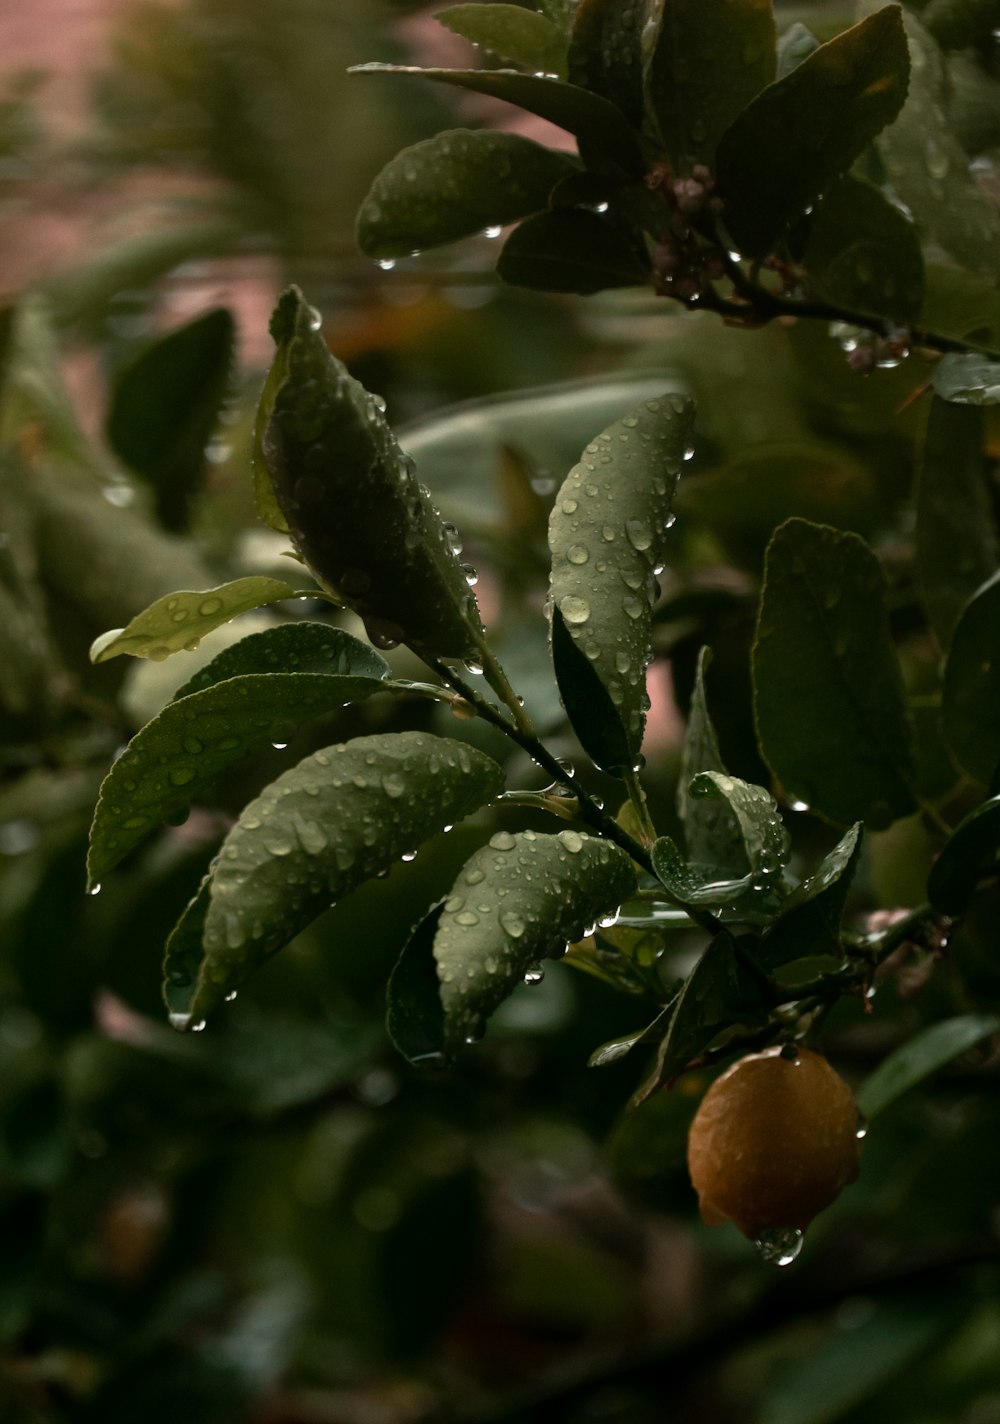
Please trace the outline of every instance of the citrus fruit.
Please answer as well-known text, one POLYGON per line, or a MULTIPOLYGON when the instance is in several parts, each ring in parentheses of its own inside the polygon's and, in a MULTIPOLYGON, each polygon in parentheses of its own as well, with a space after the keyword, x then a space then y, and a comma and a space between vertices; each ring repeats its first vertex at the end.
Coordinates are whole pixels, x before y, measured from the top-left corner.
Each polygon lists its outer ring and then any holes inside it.
POLYGON ((738 1060, 708 1088, 691 1126, 688 1148, 688 1165, 703 1221, 712 1226, 730 1220, 751 1239, 781 1229, 800 1231, 858 1175, 858 1110, 851 1089, 821 1054, 802 1048, 794 1058, 773 1047, 738 1060))

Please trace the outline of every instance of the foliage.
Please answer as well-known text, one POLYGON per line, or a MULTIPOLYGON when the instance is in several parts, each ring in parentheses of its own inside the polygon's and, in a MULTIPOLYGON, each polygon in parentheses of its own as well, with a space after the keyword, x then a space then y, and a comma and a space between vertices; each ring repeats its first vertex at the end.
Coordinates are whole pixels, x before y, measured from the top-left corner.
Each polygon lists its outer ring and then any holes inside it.
MULTIPOLYGON (((0 915, 7 930, 2 1211, 17 1242, 0 1328, 19 1367, 0 1379, 16 1419, 242 1418, 286 1380, 333 1390, 399 1372, 392 1420, 586 1418, 594 1395, 627 1424, 662 1417, 664 1384, 702 1394, 721 1354, 720 1418, 752 1394, 751 1418, 867 1421, 902 1389, 902 1419, 979 1418, 995 1398, 996 1148, 998 778, 995 458, 1000 326, 992 154, 999 130, 969 108, 998 109, 994 20, 972 1, 860 7, 856 17, 741 0, 549 0, 541 5, 452 5, 441 20, 509 67, 363 65, 351 92, 374 95, 382 75, 426 74, 455 99, 498 98, 564 130, 576 152, 449 116, 384 166, 359 206, 359 245, 399 284, 432 269, 414 251, 467 240, 529 304, 483 309, 481 344, 514 363, 532 343, 510 312, 536 312, 569 380, 430 413, 408 430, 389 410, 417 406, 391 340, 382 358, 391 405, 336 353, 341 330, 290 285, 272 315, 273 361, 234 462, 278 559, 190 538, 223 509, 202 453, 234 382, 231 316, 217 309, 124 354, 107 404, 111 456, 87 437, 61 384, 47 310, 31 295, 8 318, 0 416, 2 710, 9 769, 0 792, 0 915), (752 1050, 819 1044, 855 1086, 872 1123, 858 1185, 817 1221, 791 1283, 702 1235, 681 1163, 693 1105, 719 1069, 752 1050), (655 1240, 679 1278, 687 1262, 704 1297, 651 1305, 655 1240), (518 1381, 481 1344, 513 1321, 519 1344, 548 1340, 518 1381), (164 944, 162 1023, 148 957, 164 944), (624 1197, 608 1207, 597 1142, 624 1197)), ((295 197, 302 170, 243 140, 235 148, 273 213, 287 211, 284 255, 321 250, 323 218, 295 197)), ((216 88, 216 167, 233 179, 222 136, 232 79, 216 88)), ((241 28, 230 62, 271 65, 241 28)), ((438 382, 463 363, 428 343, 438 382)))

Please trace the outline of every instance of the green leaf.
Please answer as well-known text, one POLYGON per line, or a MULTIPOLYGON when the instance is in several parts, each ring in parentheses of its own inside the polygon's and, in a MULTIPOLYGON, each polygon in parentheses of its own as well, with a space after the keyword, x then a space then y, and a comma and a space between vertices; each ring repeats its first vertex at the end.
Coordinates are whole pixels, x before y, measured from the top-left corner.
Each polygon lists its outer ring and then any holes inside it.
MULTIPOLYGON (((561 486, 550 517, 549 542, 552 555, 550 598, 574 644, 592 666, 613 704, 633 764, 640 753, 648 704, 644 676, 650 657, 651 608, 656 596, 655 571, 666 562, 672 500, 693 420, 693 405, 681 396, 666 396, 640 405, 593 440, 561 486)), ((589 737, 588 754, 606 753, 606 739, 589 737)), ((578 701, 576 686, 567 686, 568 707, 578 701)), ((560 658, 556 676, 566 669, 567 659, 560 658)), ((576 731, 589 736, 586 726, 576 731)))
POLYGON ((137 356, 116 379, 106 423, 107 439, 118 456, 154 488, 158 517, 165 528, 182 532, 188 525, 191 502, 201 487, 205 469, 205 448, 214 429, 229 385, 234 351, 235 323, 229 310, 220 307, 165 335, 137 356))
POLYGON ((989 783, 1000 760, 1000 720, 997 709, 1000 705, 1000 574, 995 574, 968 602, 956 626, 945 669, 942 710, 945 738, 958 765, 971 776, 985 784, 989 783))
POLYGON ((992 797, 970 812, 955 830, 932 866, 928 880, 928 899, 932 905, 946 915, 957 916, 964 912, 980 881, 995 871, 1000 849, 1000 797, 992 797))
POLYGON ((841 825, 859 820, 881 829, 913 811, 911 731, 902 679, 889 632, 885 585, 878 559, 859 536, 793 518, 777 529, 768 548, 753 658, 756 726, 762 753, 786 792, 841 825))
POLYGON ((499 832, 469 860, 445 901, 434 947, 440 981, 446 1046, 451 1053, 465 1042, 481 1036, 487 1018, 543 957, 560 957, 568 942, 581 938, 586 927, 600 916, 613 913, 636 886, 636 871, 629 857, 614 845, 571 829, 552 835, 499 832))
POLYGON ((676 172, 687 172, 699 162, 714 170, 716 150, 723 135, 746 107, 775 77, 775 26, 771 0, 667 0, 659 7, 659 18, 646 63, 646 104, 652 123, 662 139, 676 172))
POLYGON ((820 297, 842 308, 885 316, 902 323, 917 320, 923 303, 923 260, 919 237, 912 220, 874 186, 847 175, 837 180, 817 203, 812 217, 804 259, 811 286, 820 297))
POLYGON ((775 800, 766 789, 718 771, 704 771, 695 777, 688 788, 691 798, 720 801, 726 804, 739 827, 748 866, 755 880, 770 883, 778 879, 790 853, 790 837, 781 819, 775 800))
POLYGON ((496 3, 456 4, 435 13, 435 18, 449 30, 488 50, 502 61, 538 71, 564 76, 566 57, 566 40, 562 31, 549 17, 513 4, 496 3))
POLYGON ((304 623, 257 634, 232 648, 214 660, 129 742, 104 779, 91 828, 87 873, 93 886, 152 831, 187 809, 227 769, 277 737, 286 739, 291 729, 310 718, 338 711, 346 702, 359 701, 380 690, 390 669, 376 654, 342 631, 304 623), (300 670, 288 672, 239 671, 277 660, 278 655, 299 663, 300 670))
POLYGON ((800 957, 841 956, 840 927, 844 906, 858 862, 862 843, 863 828, 860 822, 853 825, 824 859, 815 873, 800 884, 786 899, 776 922, 761 942, 756 959, 766 972, 800 957))
POLYGON ((316 752, 278 778, 247 806, 223 843, 216 867, 196 909, 190 907, 168 950, 168 991, 176 1027, 203 1018, 271 956, 334 902, 392 865, 422 841, 492 800, 503 788, 503 772, 492 759, 460 742, 413 732, 368 736, 316 752), (183 950, 188 982, 170 977, 170 971, 183 950), (204 929, 197 949, 194 922, 203 915, 204 929))
POLYGON ((275 363, 283 378, 265 391, 261 447, 274 492, 297 546, 319 579, 363 618, 371 641, 385 648, 400 642, 438 657, 466 658, 476 655, 483 632, 477 605, 454 549, 454 532, 443 523, 413 472, 413 462, 400 449, 377 402, 329 352, 312 310, 295 287, 282 295, 271 322, 277 349, 275 363))
POLYGON ((135 617, 125 628, 112 630, 95 640, 90 653, 92 663, 101 663, 124 654, 158 661, 184 649, 192 650, 206 634, 246 612, 296 596, 296 590, 284 582, 269 577, 253 576, 239 579, 217 587, 199 591, 182 590, 163 596, 135 617))
POLYGON ((750 872, 739 823, 724 798, 692 797, 690 790, 692 781, 702 772, 727 773, 707 704, 705 678, 711 659, 711 650, 704 646, 699 652, 695 680, 681 757, 681 768, 676 795, 677 810, 684 827, 684 837, 688 860, 693 863, 716 868, 738 878, 750 872))
POLYGON ((795 22, 779 37, 777 47, 777 64, 776 79, 782 79, 819 48, 820 42, 806 26, 799 22, 795 22))
POLYGON ((580 171, 573 159, 520 136, 495 130, 448 130, 402 151, 378 175, 360 210, 357 225, 357 241, 363 252, 375 257, 391 258, 460 239, 493 226, 504 226, 547 207, 550 192, 561 179, 580 171))
POLYGON ((762 257, 774 249, 787 226, 849 168, 877 134, 897 116, 907 93, 909 62, 899 5, 889 5, 814 51, 782 79, 764 89, 736 119, 720 141, 718 151, 718 184, 726 206, 723 219, 737 247, 748 256, 762 257))
POLYGON ((965 1015, 940 1022, 923 1029, 889 1055, 869 1077, 858 1094, 859 1107, 869 1121, 917 1084, 986 1038, 1000 1034, 1000 1017, 992 1015, 965 1015))
POLYGON ((916 543, 918 579, 922 601, 941 648, 947 649, 965 603, 997 567, 997 545, 985 457, 985 424, 982 410, 954 405, 936 397, 931 401, 920 460, 916 493, 916 543))
POLYGON ((485 94, 512 104, 551 122, 576 137, 589 166, 639 176, 644 170, 644 161, 638 135, 613 103, 580 87, 553 79, 506 70, 468 70, 430 69, 374 63, 353 67, 349 72, 359 74, 403 74, 417 76, 485 94))
POLYGON ((905 27, 911 57, 909 96, 896 121, 878 136, 877 147, 884 173, 896 197, 913 213, 925 246, 942 250, 961 266, 985 276, 996 286, 996 249, 1000 239, 1000 214, 970 172, 968 158, 953 131, 948 112, 951 86, 941 51, 912 9, 897 10, 905 27))
POLYGON ((440 1066, 446 1062, 444 1012, 442 1007, 434 944, 443 909, 440 904, 414 929, 391 974, 387 990, 387 1031, 396 1049, 413 1065, 440 1066))
POLYGON ((568 209, 537 214, 525 220, 507 238, 497 263, 497 274, 508 284, 536 290, 588 294, 611 288, 645 285, 649 279, 650 269, 645 250, 633 232, 617 224, 612 218, 580 209, 568 209))
POLYGON ((965 354, 951 353, 944 356, 935 368, 933 379, 933 387, 936 394, 941 400, 965 405, 982 406, 1000 404, 1000 363, 989 361, 980 355, 971 353, 965 354))
POLYGON ((675 1077, 721 1030, 739 1022, 749 1022, 759 1015, 760 1005, 754 987, 738 964, 736 942, 730 931, 724 931, 711 940, 685 982, 677 998, 667 1031, 658 1048, 652 1071, 633 1094, 628 1106, 631 1112, 675 1077))
POLYGON ((659 879, 674 898, 686 906, 710 909, 720 921, 731 923, 769 924, 779 911, 781 902, 769 883, 755 877, 749 872, 737 877, 724 878, 724 873, 709 865, 687 863, 670 837, 664 836, 656 841, 651 852, 654 869, 659 879))
POLYGON ((594 666, 574 640, 559 609, 553 606, 550 614, 552 659, 561 701, 579 742, 596 765, 620 775, 633 766, 634 758, 617 709, 594 666))
POLYGON ((616 105, 635 128, 640 127, 644 116, 641 37, 646 15, 645 0, 580 0, 574 15, 568 58, 568 74, 572 83, 604 97, 616 105))

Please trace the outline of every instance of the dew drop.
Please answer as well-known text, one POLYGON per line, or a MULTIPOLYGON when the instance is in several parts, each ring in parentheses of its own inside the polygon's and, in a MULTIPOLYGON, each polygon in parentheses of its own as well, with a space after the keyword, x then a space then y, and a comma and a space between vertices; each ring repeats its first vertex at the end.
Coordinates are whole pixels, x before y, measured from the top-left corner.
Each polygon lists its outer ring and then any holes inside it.
POLYGON ((789 1266, 799 1256, 804 1240, 803 1232, 796 1228, 768 1228, 755 1239, 754 1244, 763 1261, 781 1267, 789 1266))
POLYGON ((586 600, 572 595, 568 595, 562 599, 559 608, 565 621, 572 625, 582 625, 589 620, 591 613, 590 605, 586 600))
POLYGON ((864 1114, 859 1110, 857 1114, 855 1132, 856 1139, 860 1141, 866 1137, 868 1132, 868 1123, 864 1114))
POLYGON ((517 939, 524 935, 526 928, 524 920, 514 912, 510 911, 500 915, 500 923, 505 932, 511 937, 517 939))
POLYGON ((536 965, 527 969, 523 976, 523 981, 526 985, 533 986, 543 982, 545 971, 540 965, 536 965))
POLYGON ((90 887, 88 894, 91 896, 95 896, 101 893, 102 886, 99 882, 90 887))
POLYGON ((385 258, 377 259, 377 265, 382 271, 387 272, 394 270, 396 263, 395 259, 385 258))
POLYGON ((571 545, 567 552, 567 558, 569 562, 575 565, 582 565, 589 561, 589 552, 585 546, 581 545, 571 545))

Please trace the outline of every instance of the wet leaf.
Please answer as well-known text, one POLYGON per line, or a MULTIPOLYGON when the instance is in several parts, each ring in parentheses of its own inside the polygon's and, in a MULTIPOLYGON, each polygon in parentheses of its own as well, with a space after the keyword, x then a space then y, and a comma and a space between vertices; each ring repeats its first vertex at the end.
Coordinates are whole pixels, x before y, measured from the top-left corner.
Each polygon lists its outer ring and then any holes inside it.
POLYGON ((987 360, 980 355, 971 353, 965 354, 950 353, 944 356, 934 370, 933 385, 936 395, 944 401, 973 406, 983 406, 1000 404, 1000 363, 987 360))
MULTIPOLYGON (((754 880, 749 871, 738 877, 725 878, 724 872, 716 870, 709 864, 692 864, 686 861, 671 838, 665 835, 656 841, 651 852, 654 869, 661 883, 674 897, 685 905, 710 909, 720 915, 724 909, 733 911, 732 918, 742 918, 746 912, 753 914, 754 880)), ((765 919, 773 918, 776 907, 772 906, 765 919)))
POLYGON ((950 404, 937 397, 930 404, 919 467, 916 495, 916 540, 918 579, 922 601, 941 648, 947 649, 965 603, 997 567, 997 545, 985 457, 985 424, 982 410, 950 404))
POLYGON ((616 105, 637 129, 643 121, 644 102, 642 84, 642 65, 641 36, 646 17, 644 0, 580 0, 574 15, 568 58, 568 74, 572 83, 606 98, 616 105))
POLYGON ((677 1075, 724 1028, 739 1022, 749 1022, 759 1015, 760 1003, 752 982, 738 964, 735 938, 728 930, 712 939, 688 977, 676 1000, 666 1034, 659 1045, 652 1070, 629 1100, 629 1111, 634 1110, 677 1075))
POLYGON ((375 257, 391 258, 460 239, 494 226, 504 226, 547 207, 550 193, 559 180, 579 171, 575 160, 517 135, 489 130, 448 130, 402 151, 378 175, 358 214, 357 237, 361 250, 375 257))
POLYGON ((106 423, 107 439, 119 457, 154 488, 158 517, 165 528, 178 532, 187 528, 191 504, 202 484, 206 462, 205 449, 216 424, 229 384, 234 351, 235 323, 229 310, 220 307, 159 338, 124 369, 115 382, 106 423))
POLYGON ((688 789, 691 798, 725 802, 739 827, 746 858, 752 876, 758 881, 773 882, 779 878, 790 852, 790 838, 784 826, 774 799, 766 789, 718 771, 704 771, 693 779, 688 789))
POLYGON ((912 737, 902 679, 890 636, 884 579, 877 558, 859 536, 793 518, 778 528, 769 545, 753 657, 756 726, 763 755, 787 793, 839 824, 860 820, 880 829, 915 809, 910 787, 913 775, 912 737))
POLYGON ((750 872, 739 823, 724 798, 691 796, 690 789, 692 780, 703 772, 727 773, 707 706, 705 687, 705 675, 711 659, 711 650, 705 647, 700 650, 687 726, 682 751, 681 767, 676 796, 678 813, 684 826, 686 852, 689 862, 716 867, 738 879, 750 872))
MULTIPOLYGON (((599 435, 588 447, 559 490, 550 518, 549 539, 552 556, 550 598, 576 648, 591 665, 612 703, 633 763, 641 748, 648 702, 644 677, 650 657, 651 610, 656 597, 655 571, 666 562, 672 500, 693 420, 692 403, 679 395, 645 402, 599 435)), ((582 732, 589 736, 588 755, 607 755, 607 738, 593 737, 584 725, 582 732)), ((568 686, 569 706, 579 700, 576 687, 568 686)), ((561 657, 556 670, 565 669, 568 661, 561 657)))
POLYGON ((968 158, 954 132, 949 114, 950 84, 942 53, 913 10, 899 8, 911 57, 908 99, 895 121, 879 134, 876 144, 885 175, 896 197, 914 213, 925 245, 945 251, 960 266, 987 276, 995 287, 996 250, 1000 237, 1000 214, 970 173, 968 158))
POLYGON ((812 288, 825 300, 847 309, 890 317, 900 323, 917 320, 923 303, 923 260, 919 236, 911 218, 873 186, 849 175, 838 179, 815 205, 804 260, 812 288))
POLYGON ((450 739, 408 732, 365 737, 316 752, 282 775, 246 807, 222 845, 217 866, 194 906, 189 908, 168 947, 168 994, 176 1027, 204 1018, 273 954, 338 899, 392 865, 421 842, 495 798, 503 787, 503 772, 488 756, 450 739), (203 917, 204 929, 199 941, 196 922, 203 917), (184 969, 188 983, 179 982, 184 969))
POLYGON ((980 881, 995 872, 1000 851, 1000 797, 991 797, 966 816, 955 830, 932 866, 928 879, 928 900, 945 915, 958 916, 964 912, 980 881))
POLYGON ((116 759, 102 785, 90 835, 88 874, 92 886, 149 834, 197 801, 225 770, 280 736, 284 740, 302 721, 339 710, 345 703, 364 699, 382 688, 389 667, 370 649, 343 632, 318 625, 292 625, 245 639, 253 648, 238 644, 215 659, 134 737, 116 759), (287 672, 242 672, 280 653, 301 663, 302 670, 287 672))
POLYGON ((563 77, 566 57, 566 41, 562 30, 548 16, 512 4, 496 3, 457 4, 435 13, 435 18, 448 29, 489 51, 503 62, 563 77))
POLYGON ((917 1084, 987 1038, 1000 1034, 1000 1017, 992 1015, 965 1015, 940 1022, 923 1029, 889 1055, 869 1077, 858 1094, 859 1107, 869 1121, 917 1084))
POLYGON ((200 591, 183 590, 163 596, 134 618, 125 628, 113 630, 95 640, 90 653, 92 663, 101 663, 124 654, 161 661, 175 652, 195 647, 206 634, 246 612, 296 596, 296 590, 284 582, 268 577, 252 576, 200 591))
POLYGON ((561 956, 568 942, 581 938, 586 927, 603 915, 613 914, 636 885, 636 870, 626 854, 610 843, 571 829, 552 835, 499 832, 469 860, 446 899, 434 946, 445 1018, 445 1040, 449 1053, 482 1034, 487 1019, 542 958, 561 956))
POLYGON ((443 910, 440 904, 414 929, 391 974, 387 990, 387 1031, 397 1050, 413 1065, 442 1066, 446 1061, 443 1011, 436 961, 434 955, 434 943, 443 910))
POLYGON ((579 209, 569 209, 538 214, 525 220, 507 238, 497 263, 497 274, 508 284, 536 290, 591 294, 606 289, 647 284, 650 270, 646 254, 635 234, 607 217, 579 209))
POLYGON ((662 139, 675 171, 686 174, 698 162, 714 170, 717 145, 732 122, 775 77, 775 28, 772 0, 668 0, 659 7, 658 23, 650 45, 645 67, 646 104, 652 123, 662 139))
POLYGON ((644 162, 638 136, 615 105, 599 95, 577 86, 554 79, 507 70, 468 70, 430 69, 375 63, 353 67, 351 73, 413 75, 485 94, 505 101, 547 120, 570 133, 577 139, 590 167, 638 175, 643 172, 644 162))
POLYGON ((402 642, 435 656, 462 658, 476 655, 483 631, 476 602, 457 556, 454 531, 443 523, 388 426, 378 403, 331 354, 318 329, 316 316, 296 287, 283 293, 271 322, 280 381, 266 390, 261 448, 276 498, 301 553, 321 581, 363 618, 371 641, 384 648, 402 642))
POLYGON ((632 766, 634 757, 617 709, 594 666, 574 640, 559 609, 555 606, 551 612, 551 654, 561 701, 579 742, 595 764, 616 774, 622 774, 632 766))
POLYGON ((718 146, 718 183, 726 207, 723 219, 737 247, 748 256, 764 257, 779 241, 786 227, 849 168, 877 134, 898 115, 907 93, 909 61, 899 5, 889 5, 815 50, 783 78, 762 91, 734 121, 718 146))
POLYGON ((1000 573, 984 584, 965 607, 955 629, 945 669, 942 711, 945 738, 957 764, 971 776, 985 784, 989 783, 1000 760, 1000 722, 996 713, 1000 702, 1000 573))
POLYGON ((862 823, 855 823, 827 855, 817 870, 797 887, 786 899, 776 922, 762 940, 756 958, 766 972, 795 959, 828 955, 841 956, 840 927, 844 906, 859 859, 863 833, 862 823))

